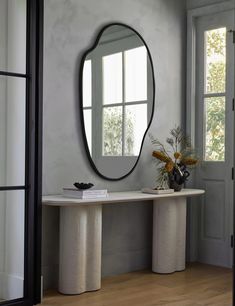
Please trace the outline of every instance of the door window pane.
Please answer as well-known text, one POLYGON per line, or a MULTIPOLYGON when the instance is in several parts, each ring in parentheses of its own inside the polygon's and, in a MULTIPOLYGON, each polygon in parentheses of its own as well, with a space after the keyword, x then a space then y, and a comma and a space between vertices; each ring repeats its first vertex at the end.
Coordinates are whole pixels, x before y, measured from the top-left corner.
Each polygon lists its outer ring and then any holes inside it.
POLYGON ((225 97, 211 97, 205 99, 205 138, 204 159, 207 161, 225 161, 225 97))
POLYGON ((24 273, 24 234, 25 230, 24 226, 25 222, 24 218, 25 212, 25 198, 24 191, 0 191, 0 279, 1 283, 0 292, 0 300, 10 300, 23 297, 24 273))
POLYGON ((91 107, 92 103, 92 71, 91 60, 87 60, 84 62, 83 75, 83 107, 91 107))
POLYGON ((21 73, 25 73, 26 69, 26 0, 0 0, 0 70, 5 71, 21 73))
POLYGON ((103 61, 102 65, 103 73, 103 104, 107 104, 120 103, 122 102, 122 53, 115 53, 117 54, 113 54, 106 56, 105 55, 102 59, 103 61))
POLYGON ((140 149, 143 136, 147 128, 147 104, 141 104, 137 105, 125 106, 125 155, 134 156, 138 156, 139 154, 140 149))
POLYGON ((143 101, 147 99, 147 51, 145 46, 141 47, 125 51, 125 102, 143 101))
POLYGON ((226 28, 220 28, 212 30, 205 32, 206 54, 206 85, 205 87, 206 93, 218 93, 225 92, 226 72, 226 28))
POLYGON ((0 76, 0 186, 25 185, 25 111, 25 102, 26 98, 25 93, 25 79, 0 76))
POLYGON ((122 108, 121 106, 119 107, 105 107, 103 110, 103 155, 110 156, 121 156, 122 154, 122 108))

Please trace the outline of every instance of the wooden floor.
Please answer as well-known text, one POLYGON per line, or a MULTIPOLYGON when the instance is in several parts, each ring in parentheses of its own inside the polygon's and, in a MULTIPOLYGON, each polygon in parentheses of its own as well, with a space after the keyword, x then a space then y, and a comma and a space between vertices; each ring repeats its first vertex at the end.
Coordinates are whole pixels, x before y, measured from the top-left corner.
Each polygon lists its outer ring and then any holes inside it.
POLYGON ((102 281, 102 289, 98 291, 87 293, 77 296, 69 296, 61 295, 54 291, 46 292, 42 305, 47 306, 59 305, 68 306, 146 306, 162 305, 177 306, 200 306, 204 305, 223 306, 232 306, 232 271, 229 269, 222 268, 199 264, 194 264, 187 267, 185 271, 167 275, 154 274, 149 271, 135 272, 117 276, 104 278, 102 281))

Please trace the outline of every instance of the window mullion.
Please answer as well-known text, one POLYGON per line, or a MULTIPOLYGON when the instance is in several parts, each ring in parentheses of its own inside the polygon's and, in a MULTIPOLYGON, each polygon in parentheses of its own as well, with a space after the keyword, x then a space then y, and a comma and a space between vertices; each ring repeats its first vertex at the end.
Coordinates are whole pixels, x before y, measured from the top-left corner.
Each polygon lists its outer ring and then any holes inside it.
POLYGON ((0 186, 0 191, 7 191, 22 190, 26 190, 30 187, 28 185, 28 187, 24 185, 20 186, 0 186))
POLYGON ((29 75, 27 74, 16 73, 12 72, 0 71, 0 76, 6 76, 10 77, 25 78, 25 79, 29 78, 29 75))
POLYGON ((223 93, 207 93, 202 96, 205 98, 222 97, 226 96, 226 92, 221 92, 223 93))

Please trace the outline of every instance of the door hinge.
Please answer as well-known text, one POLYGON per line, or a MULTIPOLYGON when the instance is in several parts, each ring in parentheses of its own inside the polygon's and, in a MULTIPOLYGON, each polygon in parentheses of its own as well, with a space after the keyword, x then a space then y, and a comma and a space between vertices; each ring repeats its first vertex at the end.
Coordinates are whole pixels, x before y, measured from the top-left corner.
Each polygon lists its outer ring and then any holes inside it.
POLYGON ((234 110, 235 104, 234 106, 235 102, 235 99, 233 97, 232 104, 232 108, 233 112, 234 110))
POLYGON ((234 237, 235 236, 231 235, 231 248, 234 248, 234 237))
POLYGON ((234 180, 234 166, 232 169, 232 180, 234 180))
POLYGON ((235 31, 234 30, 230 30, 227 32, 232 33, 233 37, 233 42, 235 45, 235 31))

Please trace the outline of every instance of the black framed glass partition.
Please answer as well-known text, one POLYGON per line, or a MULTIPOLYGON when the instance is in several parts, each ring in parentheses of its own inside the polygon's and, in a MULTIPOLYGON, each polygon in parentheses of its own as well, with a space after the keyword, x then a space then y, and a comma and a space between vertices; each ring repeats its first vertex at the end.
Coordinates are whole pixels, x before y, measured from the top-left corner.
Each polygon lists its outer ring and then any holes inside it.
POLYGON ((37 0, 0 0, 0 305, 32 305, 40 301, 40 262, 41 212, 41 132, 42 56, 42 35, 43 1, 37 0))

